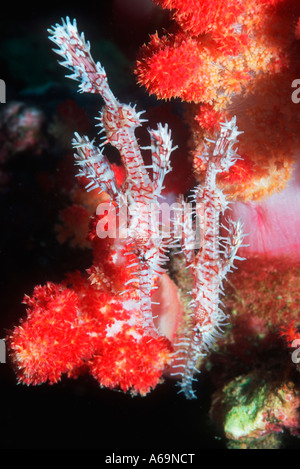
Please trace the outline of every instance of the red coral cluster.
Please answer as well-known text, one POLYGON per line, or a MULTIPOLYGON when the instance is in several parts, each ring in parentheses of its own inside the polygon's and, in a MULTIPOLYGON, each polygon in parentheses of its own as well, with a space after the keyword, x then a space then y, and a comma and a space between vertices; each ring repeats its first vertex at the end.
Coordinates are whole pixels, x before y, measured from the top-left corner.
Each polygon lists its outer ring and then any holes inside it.
POLYGON ((295 340, 299 340, 300 342, 300 333, 297 328, 296 325, 296 321, 292 321, 289 325, 282 328, 281 335, 286 338, 287 343, 291 345, 295 340))
MULTIPOLYGON (((192 130, 192 151, 195 156, 202 150, 204 138, 212 138, 214 131, 213 126, 218 126, 219 121, 236 115, 239 129, 246 131, 240 138, 239 151, 247 161, 240 184, 231 184, 237 180, 234 175, 226 179, 220 174, 219 181, 233 197, 245 200, 255 200, 284 187, 291 174, 294 150, 299 144, 299 113, 291 99, 291 84, 300 72, 297 57, 299 46, 297 40, 299 27, 294 23, 300 14, 300 4, 295 0, 253 0, 246 2, 228 0, 216 1, 187 2, 182 0, 155 0, 158 5, 171 10, 172 19, 176 22, 173 31, 160 37, 156 34, 151 36, 148 44, 142 47, 137 63, 136 72, 139 82, 160 99, 180 98, 184 102, 197 104, 188 107, 188 121, 192 130)), ((203 169, 199 164, 199 158, 194 158, 195 175, 201 179, 203 175, 203 169)))
POLYGON ((300 372, 300 331, 296 321, 291 321, 291 323, 283 327, 281 331, 281 335, 285 340, 287 344, 291 349, 293 351, 292 358, 293 361, 297 367, 297 368, 300 372))
POLYGON ((124 283, 131 277, 124 258, 125 249, 123 245, 92 236, 94 243, 96 265, 89 270, 89 278, 78 273, 69 274, 65 282, 58 284, 49 283, 44 286, 37 286, 31 297, 26 296, 24 302, 27 306, 27 317, 13 330, 8 339, 11 355, 20 382, 25 384, 56 383, 65 374, 69 377, 76 377, 80 374, 87 371, 98 380, 101 386, 116 388, 136 394, 145 395, 160 382, 163 370, 169 362, 172 348, 168 339, 162 336, 154 336, 145 333, 136 295, 134 289, 120 297, 120 288, 124 288, 124 283))
POLYGON ((188 2, 185 0, 156 0, 156 2, 164 8, 172 9, 172 17, 184 30, 190 32, 191 35, 199 35, 211 30, 216 33, 222 34, 226 37, 228 37, 228 33, 232 31, 232 26, 243 12, 244 12, 245 8, 241 0, 231 0, 227 1, 221 0, 203 0, 200 2, 188 2))

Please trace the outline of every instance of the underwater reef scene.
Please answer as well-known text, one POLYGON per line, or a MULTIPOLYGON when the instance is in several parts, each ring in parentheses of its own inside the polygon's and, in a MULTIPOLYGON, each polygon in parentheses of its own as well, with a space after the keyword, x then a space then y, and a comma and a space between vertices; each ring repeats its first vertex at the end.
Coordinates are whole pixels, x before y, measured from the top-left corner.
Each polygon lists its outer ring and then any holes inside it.
POLYGON ((0 207, 2 218, 0 304, 0 392, 2 403, 1 449, 41 449, 156 450, 247 449, 300 449, 300 3, 296 0, 111 0, 92 10, 73 4, 27 7, 0 17, 0 207))

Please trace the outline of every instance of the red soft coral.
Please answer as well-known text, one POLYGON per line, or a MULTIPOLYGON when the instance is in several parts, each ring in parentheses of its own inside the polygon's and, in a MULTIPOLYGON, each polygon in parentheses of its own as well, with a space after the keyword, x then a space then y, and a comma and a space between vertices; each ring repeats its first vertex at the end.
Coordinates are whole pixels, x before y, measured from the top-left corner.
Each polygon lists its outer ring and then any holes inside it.
POLYGON ((179 96, 188 101, 197 101, 203 97, 201 91, 197 90, 196 83, 197 77, 201 72, 204 67, 197 48, 197 41, 191 38, 181 34, 166 36, 160 38, 155 34, 151 36, 149 44, 141 48, 139 59, 137 63, 138 67, 138 79, 140 83, 145 85, 151 94, 155 94, 159 99, 168 99, 179 96))
POLYGON ((165 8, 172 10, 172 15, 175 20, 183 29, 191 34, 196 36, 207 32, 225 30, 231 29, 232 24, 236 23, 241 13, 243 13, 245 8, 241 0, 202 0, 201 2, 197 1, 175 0, 155 0, 155 2, 165 8))
POLYGON ((142 328, 134 328, 125 326, 121 332, 117 332, 116 337, 109 337, 102 343, 93 359, 90 362, 90 367, 91 373, 99 382, 103 386, 110 388, 120 387, 125 392, 131 389, 132 394, 140 393, 141 395, 145 395, 160 382, 163 369, 170 359, 169 350, 169 343, 164 337, 156 338, 142 335, 142 328))
MULTIPOLYGON (((295 26, 295 19, 300 17, 300 4, 295 0, 251 0, 246 3, 232 0, 186 2, 182 0, 155 0, 158 5, 171 10, 171 14, 176 23, 169 34, 151 36, 149 43, 141 48, 135 71, 139 82, 160 99, 178 98, 187 103, 195 103, 199 106, 187 106, 187 113, 192 132, 190 142, 193 160, 203 149, 204 138, 213 138, 213 127, 218 116, 222 122, 225 116, 229 121, 235 114, 240 128, 244 133, 240 138, 239 150, 247 159, 246 165, 251 171, 243 171, 243 184, 236 185, 226 178, 220 177, 219 182, 232 197, 242 200, 257 200, 284 188, 291 175, 295 151, 299 145, 299 115, 292 100, 290 87, 294 77, 298 75, 299 67, 294 58, 298 52, 297 42, 299 26, 295 26)), ((195 164, 195 177, 201 181, 203 168, 195 164)))
POLYGON ((112 388, 120 388, 133 394, 145 395, 161 381, 162 372, 171 360, 172 346, 168 339, 159 335, 153 336, 145 333, 136 295, 133 290, 120 297, 118 287, 122 287, 129 276, 120 246, 113 247, 112 241, 99 240, 96 257, 100 260, 101 270, 91 267, 89 279, 77 272, 68 275, 62 284, 49 283, 44 286, 37 286, 31 298, 26 296, 24 302, 27 306, 27 317, 12 332, 8 338, 10 353, 20 382, 26 384, 56 383, 65 374, 70 377, 76 377, 83 372, 89 371, 99 381, 100 385, 112 388))
POLYGON ((78 298, 75 292, 61 285, 49 283, 45 286, 36 286, 32 297, 26 296, 24 302, 27 306, 27 319, 22 321, 20 326, 16 327, 9 339, 9 345, 12 352, 12 359, 18 370, 19 381, 28 384, 38 384, 48 381, 52 384, 58 381, 63 373, 70 373, 74 368, 82 365, 85 359, 91 355, 92 345, 88 332, 88 327, 78 315, 78 298))
POLYGON ((292 345, 295 340, 299 341, 299 345, 300 343, 300 333, 297 328, 296 325, 296 321, 292 321, 289 325, 283 327, 281 331, 281 336, 285 338, 287 342, 290 346, 294 346, 292 345))

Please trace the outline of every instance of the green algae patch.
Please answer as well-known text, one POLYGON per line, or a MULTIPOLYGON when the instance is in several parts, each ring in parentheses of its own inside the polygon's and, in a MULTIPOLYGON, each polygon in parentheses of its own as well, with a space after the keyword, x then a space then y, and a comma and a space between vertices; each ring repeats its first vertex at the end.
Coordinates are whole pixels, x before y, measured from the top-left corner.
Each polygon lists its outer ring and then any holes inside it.
POLYGON ((234 379, 225 385, 222 390, 215 393, 213 397, 211 412, 211 417, 223 427, 224 434, 228 440, 227 448, 247 448, 251 449, 268 448, 272 449, 279 448, 282 443, 282 438, 287 430, 292 435, 298 435, 299 425, 299 415, 298 408, 300 404, 300 397, 299 392, 294 383, 290 381, 281 383, 272 380, 267 372, 263 378, 253 372, 247 375, 242 375, 234 379))
POLYGON ((240 387, 238 386, 237 390, 240 395, 235 397, 241 398, 231 409, 226 416, 224 429, 228 438, 233 439, 239 439, 247 436, 256 430, 264 428, 264 419, 263 415, 264 403, 266 399, 266 385, 264 385, 253 392, 253 393, 250 397, 246 394, 243 393, 245 387, 249 387, 249 380, 246 380, 246 383, 240 383, 240 387))

